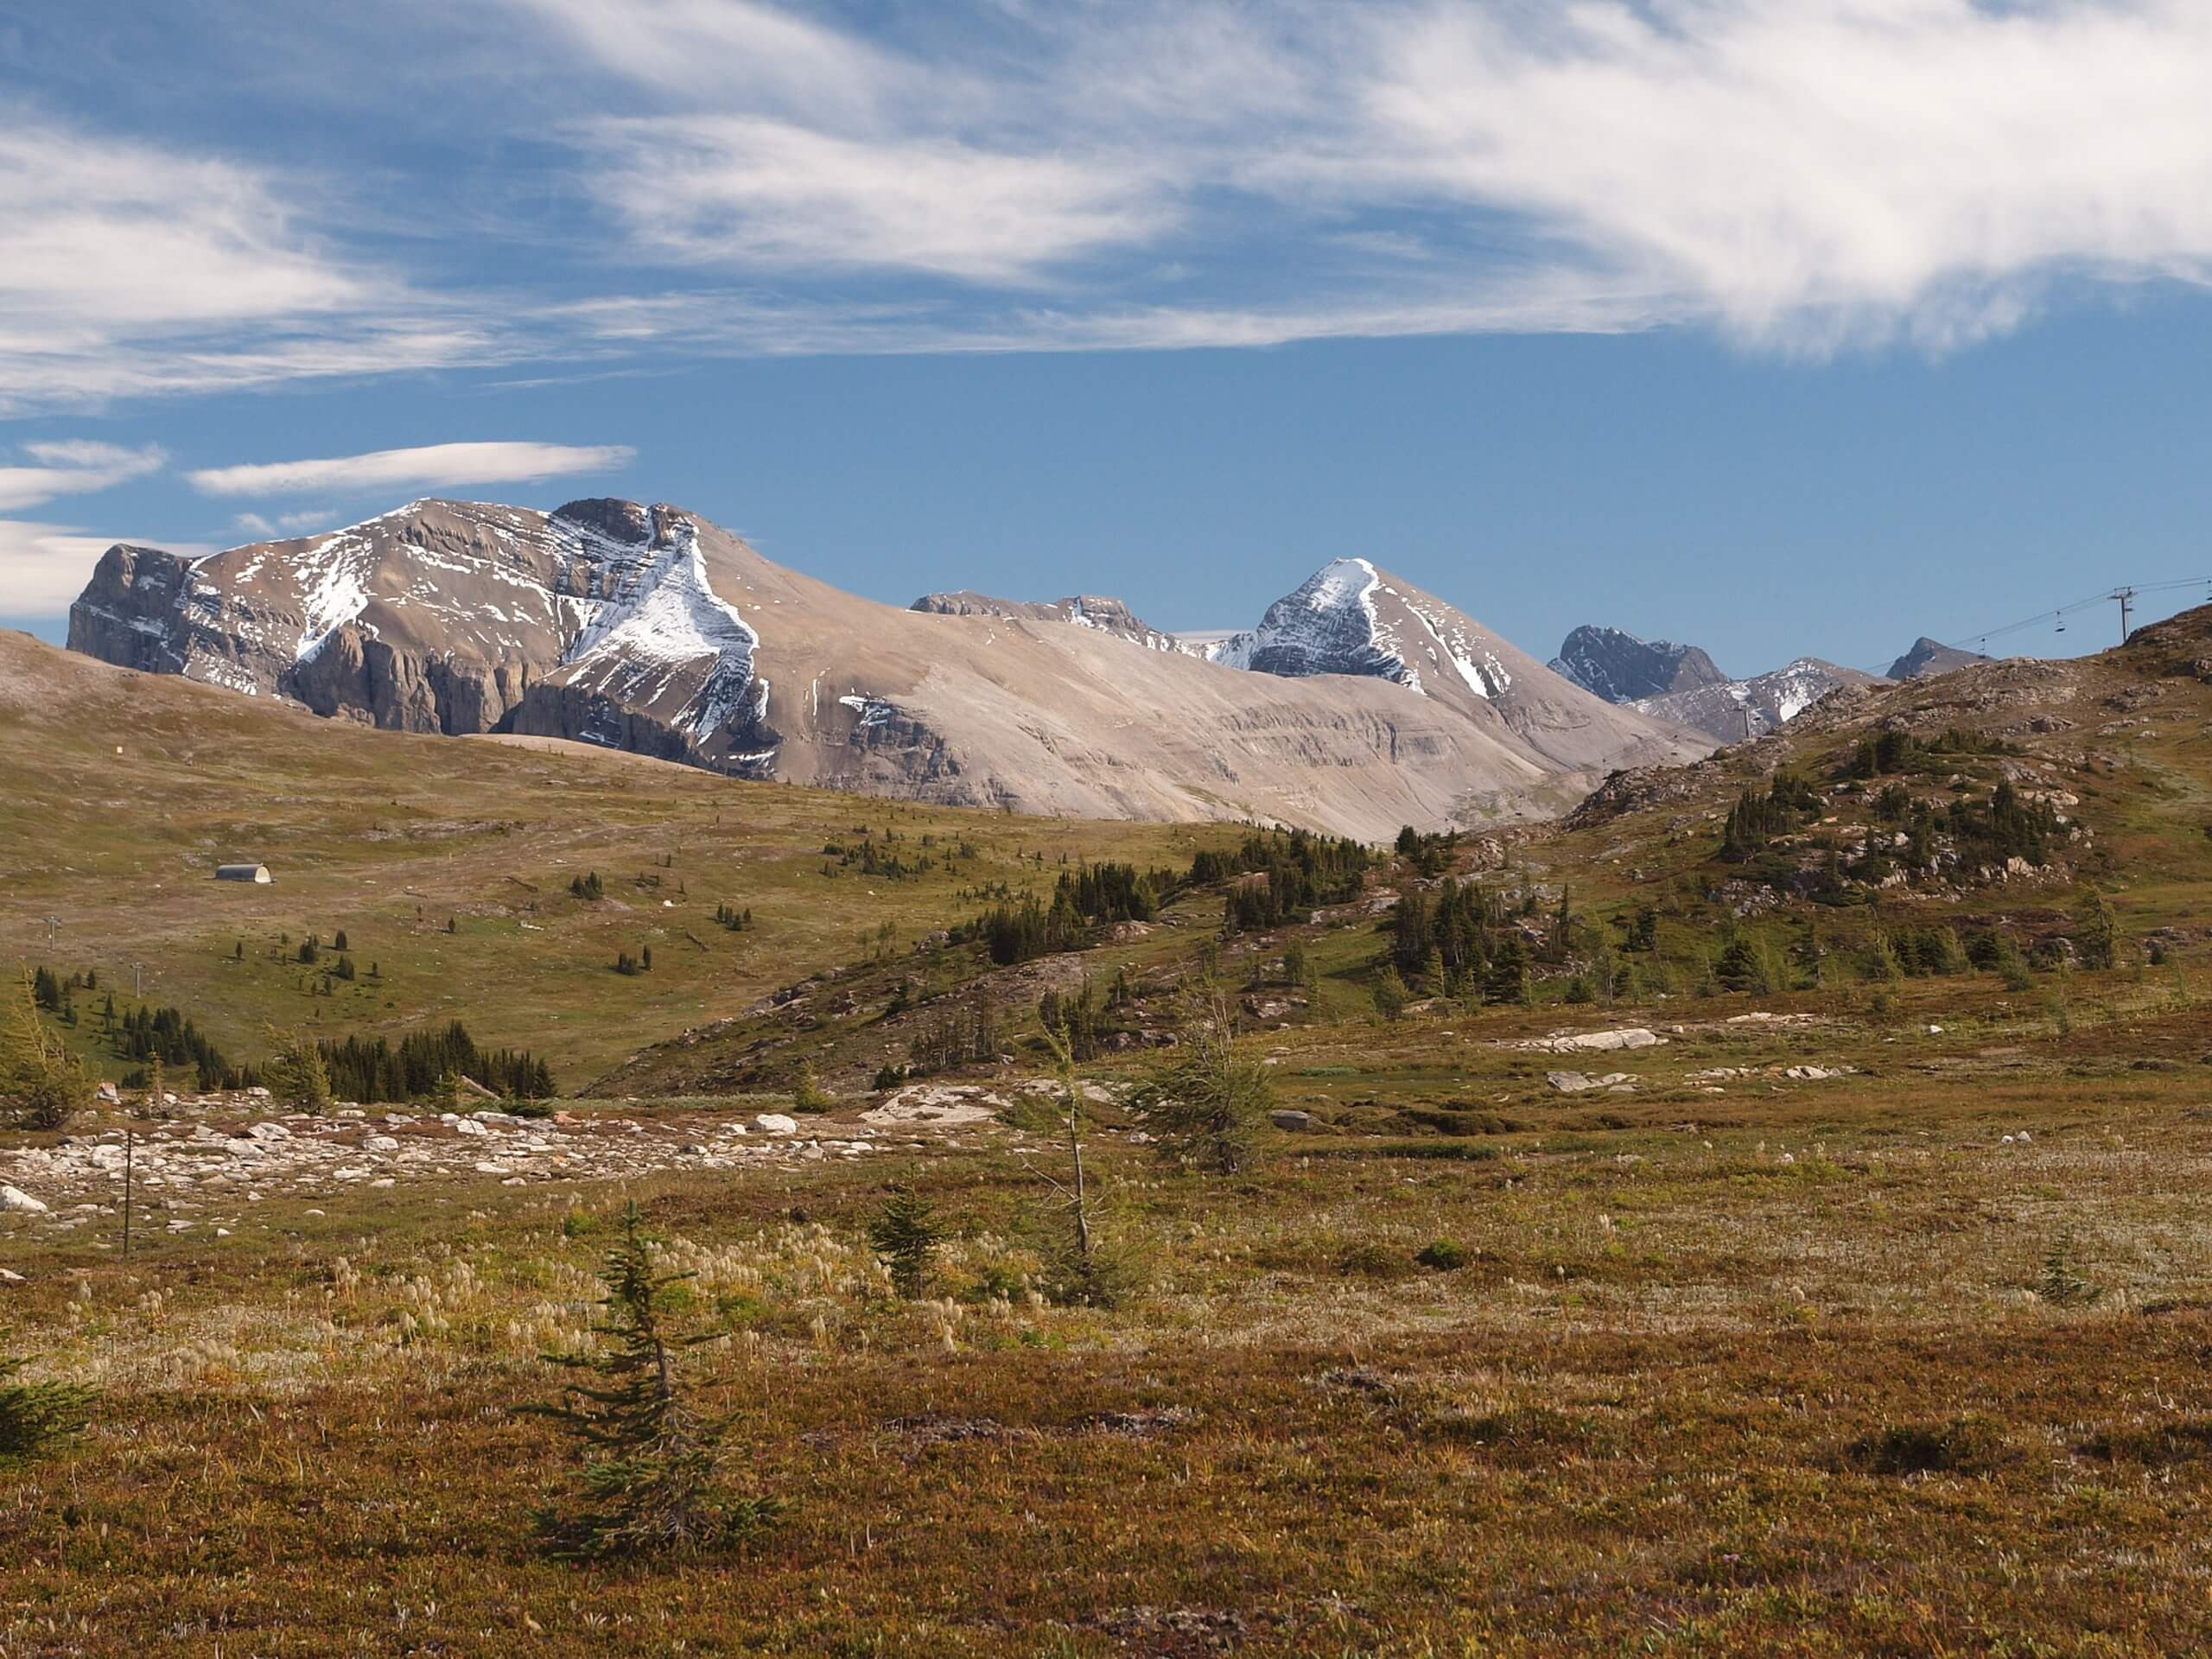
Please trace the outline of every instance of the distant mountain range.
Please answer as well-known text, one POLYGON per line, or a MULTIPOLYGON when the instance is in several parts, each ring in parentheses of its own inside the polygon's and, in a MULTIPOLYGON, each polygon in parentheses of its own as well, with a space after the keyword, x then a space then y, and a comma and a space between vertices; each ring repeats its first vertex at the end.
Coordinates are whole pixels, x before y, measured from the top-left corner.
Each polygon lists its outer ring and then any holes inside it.
POLYGON ((1811 657, 1800 658, 1777 670, 1738 680, 1726 676, 1702 649, 1667 641, 1645 641, 1618 628, 1586 625, 1570 632, 1550 667, 1592 695, 1668 721, 1693 727, 1723 744, 1763 735, 1839 689, 1934 676, 1988 659, 1922 638, 1891 665, 1887 678, 1811 657))
POLYGON ((1249 817, 1380 839, 1408 822, 1425 828, 1543 815, 1571 804, 1611 769, 1694 759, 1713 745, 1695 730, 1595 696, 1527 657, 1452 606, 1357 558, 1335 561, 1270 607, 1254 630, 1194 646, 1146 626, 1117 601, 1089 596, 1043 604, 939 593, 904 611, 849 594, 765 559, 736 536, 677 506, 594 499, 554 511, 428 499, 336 532, 240 547, 199 559, 128 544, 109 549, 71 613, 70 647, 127 667, 188 677, 382 728, 568 739, 730 772, 904 798, 1072 816, 1167 819, 1249 817))

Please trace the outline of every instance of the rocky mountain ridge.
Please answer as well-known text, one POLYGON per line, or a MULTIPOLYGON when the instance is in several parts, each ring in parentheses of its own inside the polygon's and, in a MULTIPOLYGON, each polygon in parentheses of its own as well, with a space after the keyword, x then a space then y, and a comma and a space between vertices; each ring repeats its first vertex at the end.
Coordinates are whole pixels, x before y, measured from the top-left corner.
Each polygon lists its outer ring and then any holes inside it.
POLYGON ((187 677, 395 730, 569 739, 728 772, 908 798, 1072 816, 1167 819, 1249 817, 1380 838, 1406 823, 1433 827, 1560 810, 1614 766, 1692 758, 1708 746, 1694 734, 1588 697, 1445 604, 1357 561, 1338 562, 1270 610, 1262 626, 1216 660, 1150 644, 1127 607, 1082 602, 1046 620, 996 608, 905 611, 857 598, 767 561, 735 536, 681 508, 610 500, 575 501, 554 512, 433 499, 323 536, 254 544, 193 560, 148 548, 111 548, 71 613, 70 646, 124 666, 187 677))
POLYGON ((944 615, 989 615, 1011 620, 1054 621, 1100 631, 1151 649, 1201 655, 1166 632, 1149 626, 1119 598, 1098 595, 1073 595, 1050 601, 1014 601, 962 590, 921 595, 908 607, 915 612, 944 615))
POLYGON ((1738 680, 1731 680, 1637 701, 1630 706, 1654 717, 1692 727, 1723 744, 1754 739, 1779 728, 1834 691, 1846 688, 1887 683, 1882 677, 1810 657, 1799 658, 1774 671, 1738 680))
POLYGON ((1615 627, 1583 625, 1569 632, 1550 669, 1610 703, 1622 704, 1722 683, 1728 678, 1703 649, 1665 640, 1648 641, 1615 627))

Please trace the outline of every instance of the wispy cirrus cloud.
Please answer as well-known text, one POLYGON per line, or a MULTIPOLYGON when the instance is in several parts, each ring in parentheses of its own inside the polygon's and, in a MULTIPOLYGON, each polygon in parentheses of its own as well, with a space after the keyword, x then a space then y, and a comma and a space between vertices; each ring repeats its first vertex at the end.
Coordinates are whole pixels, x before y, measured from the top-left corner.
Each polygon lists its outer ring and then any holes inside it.
POLYGON ((634 458, 634 449, 620 445, 573 446, 526 442, 464 442, 380 451, 349 456, 238 465, 191 471, 187 476, 193 487, 207 495, 250 497, 318 492, 360 493, 400 488, 448 488, 493 483, 522 482, 620 469, 634 458))
POLYGON ((587 180, 644 252, 749 270, 873 269, 1003 290, 1050 278, 1062 289, 1047 312, 973 292, 935 318, 880 325, 875 338, 1075 346, 1102 334, 1192 345, 1361 331, 1363 317, 1458 329, 1549 330, 1588 312, 1632 326, 1700 322, 1766 346, 1815 351, 1904 335, 1938 349, 2018 326, 2054 291, 2206 279, 2212 253, 2212 12, 2190 0, 1603 0, 1541 9, 1484 0, 1385 0, 1359 8, 1214 3, 992 10, 991 53, 963 54, 957 24, 893 50, 754 3, 728 9, 680 0, 511 0, 556 25, 591 62, 644 92, 646 112, 572 128, 587 180), (1148 279, 1165 248, 1205 292, 1194 302, 1148 279), (913 96, 937 73, 952 78, 957 96, 913 96))
POLYGON ((141 141, 120 139, 0 105, 0 416, 137 396, 231 391, 328 376, 402 372, 499 360, 504 349, 495 308, 457 296, 435 296, 410 287, 378 254, 336 245, 303 227, 302 213, 263 168, 141 141))
POLYGON ((287 41, 295 60, 385 50, 423 74, 447 59, 502 76, 500 98, 452 101, 387 154, 365 125, 310 165, 284 166, 281 122, 257 156, 100 131, 31 109, 0 107, 0 417, 69 404, 529 363, 600 373, 702 351, 732 353, 1173 349, 1373 334, 1704 327, 1765 351, 1815 353, 1904 339, 1936 352, 2018 327, 2048 306, 2212 277, 2212 9, 2189 0, 1601 0, 1538 7, 1516 0, 1127 0, 1109 8, 957 0, 925 8, 817 10, 767 0, 503 0, 480 10, 397 0, 372 29, 304 18, 287 41), (531 188, 450 161, 527 152, 531 188))
POLYGON ((817 270, 894 269, 1012 288, 1025 285, 1059 263, 1149 241, 1178 217, 1139 160, 1118 165, 992 149, 945 137, 862 141, 764 117, 732 115, 611 121, 594 127, 593 191, 639 241, 659 255, 688 263, 817 270))
POLYGON ((21 448, 38 466, 0 466, 0 512, 41 505, 61 496, 97 493, 129 480, 159 471, 166 463, 166 453, 156 446, 131 448, 92 441, 32 442, 21 448))
POLYGON ((238 513, 232 521, 237 529, 262 540, 308 534, 335 525, 341 516, 335 508, 319 508, 269 515, 251 512, 238 513))

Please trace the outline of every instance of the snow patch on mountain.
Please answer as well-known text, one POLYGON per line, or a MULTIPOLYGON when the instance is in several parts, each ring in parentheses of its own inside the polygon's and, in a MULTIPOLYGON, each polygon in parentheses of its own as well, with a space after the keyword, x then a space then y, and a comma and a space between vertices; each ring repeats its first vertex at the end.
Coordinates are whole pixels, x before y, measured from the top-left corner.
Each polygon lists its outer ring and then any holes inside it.
POLYGON ((1501 696, 1511 687, 1512 677, 1495 652, 1470 640, 1462 626, 1441 612, 1431 609, 1384 583, 1381 590, 1396 595, 1427 631, 1433 643, 1427 648, 1432 662, 1441 657, 1472 693, 1487 700, 1501 696))
POLYGON ((366 579, 376 557, 365 537, 349 531, 338 532, 309 547, 294 561, 303 615, 294 655, 294 664, 312 661, 339 628, 358 620, 367 607, 369 598, 366 579))
MULTIPOLYGON (((562 658, 572 683, 624 703, 652 704, 677 675, 710 658, 715 664, 669 725, 702 740, 728 725, 754 692, 753 658, 760 637, 734 607, 715 593, 708 578, 694 524, 677 518, 671 524, 666 542, 632 571, 626 593, 599 603, 592 618, 562 658)), ((766 683, 760 682, 754 713, 765 713, 766 683)))
POLYGON ((1381 626, 1373 596, 1382 580, 1373 564, 1363 558, 1344 558, 1324 566, 1293 592, 1270 605, 1257 628, 1212 643, 1204 652, 1211 660, 1233 667, 1294 677, 1336 672, 1368 674, 1406 683, 1409 672, 1391 632, 1381 626))
POLYGON ((1732 743, 1760 736, 1780 727, 1840 688, 1883 683, 1879 677, 1813 658, 1801 658, 1770 673, 1636 700, 1627 705, 1643 713, 1699 728, 1722 743, 1732 743))
POLYGON ((1432 680, 1448 673, 1478 697, 1495 701, 1511 687, 1514 677, 1495 651, 1471 633, 1464 620, 1437 602, 1389 583, 1369 560, 1355 557, 1334 560, 1268 609, 1258 628, 1209 642, 1200 649, 1210 660, 1232 667, 1293 676, 1322 673, 1355 674, 1388 679, 1419 695, 1429 696, 1432 680), (1399 624, 1409 616, 1425 637, 1408 641, 1399 624))

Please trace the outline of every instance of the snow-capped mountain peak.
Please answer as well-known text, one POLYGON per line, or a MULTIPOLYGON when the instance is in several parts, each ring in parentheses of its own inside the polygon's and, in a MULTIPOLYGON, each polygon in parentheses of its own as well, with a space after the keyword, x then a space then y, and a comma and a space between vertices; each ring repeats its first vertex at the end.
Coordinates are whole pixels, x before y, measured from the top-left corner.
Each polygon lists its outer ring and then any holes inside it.
POLYGON ((1440 677, 1487 701, 1508 692, 1515 677, 1488 634, 1452 607, 1382 573, 1365 557, 1336 558, 1268 608, 1257 628, 1212 643, 1205 651, 1213 660, 1242 668, 1289 676, 1344 672, 1386 678, 1426 696, 1440 677))

